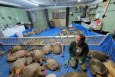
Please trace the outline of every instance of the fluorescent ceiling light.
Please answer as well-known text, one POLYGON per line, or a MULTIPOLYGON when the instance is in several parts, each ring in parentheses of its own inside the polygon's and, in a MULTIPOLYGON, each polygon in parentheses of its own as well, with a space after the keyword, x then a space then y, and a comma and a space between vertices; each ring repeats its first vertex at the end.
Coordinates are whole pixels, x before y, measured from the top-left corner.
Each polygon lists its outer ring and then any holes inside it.
POLYGON ((78 0, 79 3, 81 0, 78 0))
POLYGON ((35 1, 25 0, 23 0, 27 2, 35 5, 38 6, 38 5, 35 1))
POLYGON ((4 4, 17 6, 22 6, 20 5, 8 2, 2 1, 0 1, 0 4, 4 4))

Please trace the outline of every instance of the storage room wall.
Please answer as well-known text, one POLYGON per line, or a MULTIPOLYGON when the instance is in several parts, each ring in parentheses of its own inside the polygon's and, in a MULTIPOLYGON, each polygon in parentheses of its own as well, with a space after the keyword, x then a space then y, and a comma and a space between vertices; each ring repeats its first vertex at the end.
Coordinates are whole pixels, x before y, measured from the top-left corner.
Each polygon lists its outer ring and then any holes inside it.
MULTIPOLYGON (((112 29, 115 29, 115 5, 113 4, 109 4, 109 6, 105 15, 108 17, 105 17, 103 21, 102 30, 107 31, 113 32, 112 29)), ((99 13, 99 19, 101 19, 103 14, 104 14, 105 8, 106 7, 102 8, 101 5, 102 7, 102 2, 97 4, 99 4, 99 7, 95 9, 94 9, 96 14, 97 14, 97 10, 99 13)), ((96 15, 88 15, 87 17, 96 17, 96 15)), ((111 0, 111 2, 109 3, 111 3, 115 2, 115 0, 111 0)), ((92 20, 94 20, 93 18, 92 20)), ((89 10, 89 9, 88 8, 88 10, 89 10)))
POLYGON ((4 27, 5 26, 8 24, 14 25, 19 22, 21 21, 28 22, 29 22, 26 11, 24 9, 16 8, 8 7, 0 6, 0 15, 1 13, 0 18, 0 29, 2 26, 1 25, 2 23, 4 27), (18 17, 19 19, 19 21, 16 21, 15 17, 18 17), (13 16, 13 19, 10 19, 9 16, 13 16), (7 19, 3 19, 2 16, 6 18, 7 19))
POLYGON ((79 14, 81 17, 83 12, 77 12, 79 13, 75 12, 74 13, 74 8, 78 8, 76 7, 71 7, 68 9, 70 10, 68 11, 73 13, 73 17, 72 15, 69 15, 69 25, 72 24, 73 19, 74 20, 78 20, 77 17, 79 14))
MULTIPOLYGON (((38 28, 43 27, 47 27, 47 24, 46 15, 44 11, 45 10, 34 10, 36 11, 32 11, 35 13, 36 18, 36 22, 33 21, 32 14, 31 16, 33 23, 34 27, 38 28)), ((32 13, 33 12, 31 12, 31 13, 32 13)))

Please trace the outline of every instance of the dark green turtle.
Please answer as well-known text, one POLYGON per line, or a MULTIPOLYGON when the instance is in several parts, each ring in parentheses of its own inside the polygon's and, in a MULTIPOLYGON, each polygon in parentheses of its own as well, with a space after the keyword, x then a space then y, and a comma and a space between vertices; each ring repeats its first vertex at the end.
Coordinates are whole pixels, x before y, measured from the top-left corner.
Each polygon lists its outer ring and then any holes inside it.
POLYGON ((102 52, 97 50, 89 50, 89 52, 87 56, 91 58, 95 58, 99 60, 107 60, 105 59, 110 58, 106 55, 104 55, 106 54, 102 52))
POLYGON ((59 77, 89 77, 85 74, 80 72, 72 71, 70 72, 69 72, 63 76, 62 75, 59 77))
POLYGON ((92 75, 96 75, 96 73, 101 74, 99 75, 103 75, 107 73, 107 68, 106 67, 102 62, 95 58, 90 58, 92 59, 88 60, 88 65, 92 73, 92 75))

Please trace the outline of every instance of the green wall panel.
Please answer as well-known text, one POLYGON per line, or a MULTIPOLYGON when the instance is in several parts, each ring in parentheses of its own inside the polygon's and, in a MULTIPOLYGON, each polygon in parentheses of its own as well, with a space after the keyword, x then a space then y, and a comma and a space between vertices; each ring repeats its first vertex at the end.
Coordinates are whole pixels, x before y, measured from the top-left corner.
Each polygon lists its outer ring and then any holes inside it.
MULTIPOLYGON (((114 10, 115 10, 115 5, 114 4, 109 4, 109 6, 105 15, 108 16, 104 18, 103 21, 102 30, 107 31, 111 31, 109 32, 113 31, 110 29, 115 29, 115 11, 111 11, 114 10)), ((99 19, 102 19, 102 15, 103 15, 106 8, 105 7, 103 8, 101 7, 102 3, 103 2, 98 3, 99 7, 96 9, 94 10, 98 11, 102 11, 104 12, 99 12, 99 19)), ((111 0, 111 3, 114 2, 115 2, 115 0, 111 0)), ((87 18, 88 16, 91 17, 96 17, 96 15, 94 16, 89 16, 88 14, 87 18)), ((89 11, 89 8, 88 9, 89 11)))
POLYGON ((3 16, 7 19, 2 19, 1 15, 0 17, 0 27, 1 29, 1 25, 2 23, 4 27, 5 26, 8 24, 12 24, 13 26, 17 23, 21 21, 28 22, 29 22, 26 11, 24 9, 16 8, 6 7, 0 6, 0 12, 2 16, 3 16), (19 21, 16 21, 15 17, 19 17, 19 21), (10 15, 13 16, 13 19, 10 19, 9 17, 10 15))

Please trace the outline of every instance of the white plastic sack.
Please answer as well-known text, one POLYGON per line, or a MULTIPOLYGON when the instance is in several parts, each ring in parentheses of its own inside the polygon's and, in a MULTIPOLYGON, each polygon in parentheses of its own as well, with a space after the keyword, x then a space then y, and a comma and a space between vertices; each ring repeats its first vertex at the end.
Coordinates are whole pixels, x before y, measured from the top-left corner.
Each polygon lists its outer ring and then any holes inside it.
POLYGON ((18 31, 17 31, 14 33, 18 36, 16 37, 23 37, 23 36, 22 32, 18 31))

